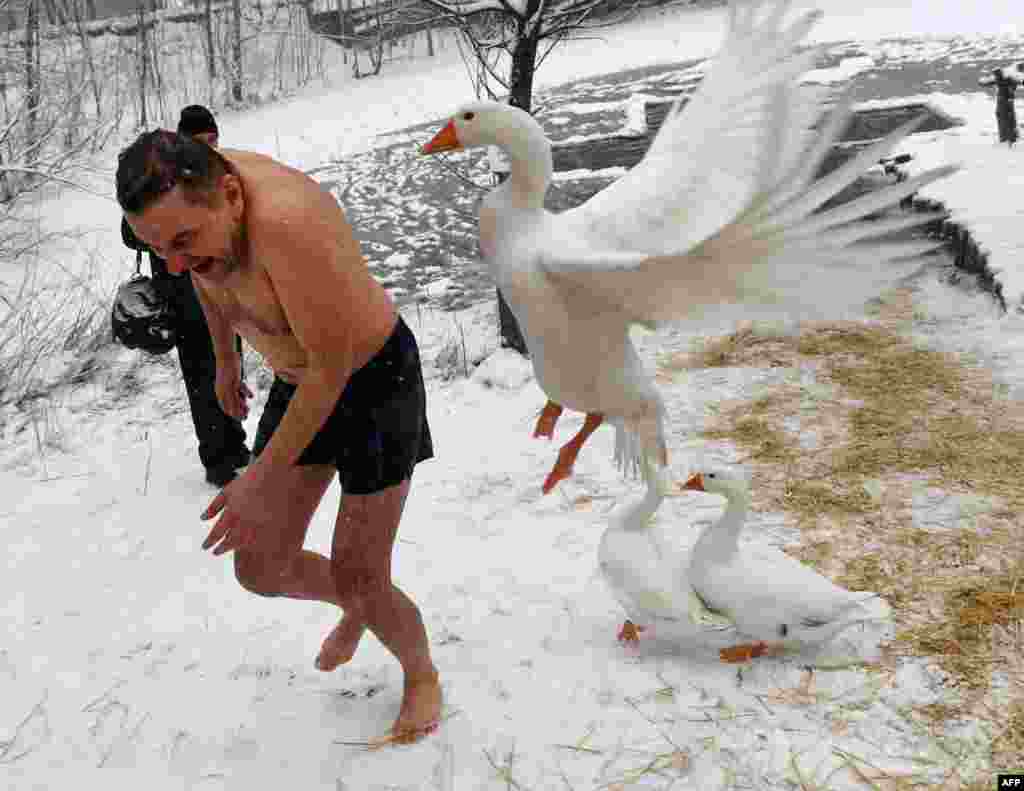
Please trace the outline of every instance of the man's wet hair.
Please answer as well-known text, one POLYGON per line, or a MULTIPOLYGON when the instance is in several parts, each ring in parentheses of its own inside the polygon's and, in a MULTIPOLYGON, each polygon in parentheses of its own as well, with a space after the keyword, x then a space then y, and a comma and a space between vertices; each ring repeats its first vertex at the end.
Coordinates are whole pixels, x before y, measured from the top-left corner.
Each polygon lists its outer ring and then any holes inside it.
POLYGON ((176 186, 181 185, 185 201, 212 206, 216 198, 216 188, 223 175, 235 172, 225 158, 215 149, 189 136, 161 128, 140 135, 135 141, 120 153, 116 176, 117 199, 123 211, 133 214, 139 214, 176 186))

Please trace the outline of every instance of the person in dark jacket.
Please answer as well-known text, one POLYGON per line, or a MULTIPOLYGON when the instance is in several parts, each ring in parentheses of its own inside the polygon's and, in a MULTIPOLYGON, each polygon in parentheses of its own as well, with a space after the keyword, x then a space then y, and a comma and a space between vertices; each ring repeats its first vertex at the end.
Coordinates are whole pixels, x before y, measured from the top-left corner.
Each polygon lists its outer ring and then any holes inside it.
POLYGON ((993 69, 991 73, 980 77, 978 83, 984 86, 994 86, 996 90, 996 114, 999 142, 1007 142, 1011 148, 1018 139, 1018 128, 1014 104, 1016 91, 1024 80, 1024 62, 1017 64, 1013 67, 993 69))
POLYGON ((1018 138, 1018 130, 1014 104, 1015 92, 1019 85, 1015 75, 1007 74, 1001 69, 995 69, 995 80, 997 96, 996 116, 1000 142, 1007 142, 1012 147, 1018 138))
MULTIPOLYGON (((219 404, 215 390, 216 366, 214 348, 207 322, 188 273, 176 275, 168 271, 166 263, 135 236, 124 218, 121 227, 123 240, 128 247, 148 253, 154 285, 170 306, 174 318, 179 360, 198 443, 199 457, 206 471, 206 481, 220 489, 236 477, 238 469, 250 463, 250 452, 245 443, 246 435, 240 420, 225 414, 219 404)), ((202 105, 190 105, 182 110, 177 131, 200 140, 213 147, 217 147, 219 131, 212 113, 202 105)), ((241 353, 241 341, 236 335, 236 343, 241 353)))

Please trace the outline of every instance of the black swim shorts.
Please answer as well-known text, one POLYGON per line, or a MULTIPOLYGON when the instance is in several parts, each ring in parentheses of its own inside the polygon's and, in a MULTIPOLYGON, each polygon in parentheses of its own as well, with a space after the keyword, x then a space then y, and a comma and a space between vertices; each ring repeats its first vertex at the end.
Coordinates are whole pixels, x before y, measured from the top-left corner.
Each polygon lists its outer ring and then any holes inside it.
MULTIPOLYGON (((426 415, 425 390, 417 343, 407 324, 399 317, 394 331, 380 351, 365 365, 351 376, 333 412, 298 459, 299 464, 334 464, 338 470, 343 493, 370 494, 397 484, 410 477, 416 464, 433 457, 433 447, 426 415)), ((259 423, 252 453, 258 455, 267 444, 280 422, 297 387, 275 377, 259 423)))

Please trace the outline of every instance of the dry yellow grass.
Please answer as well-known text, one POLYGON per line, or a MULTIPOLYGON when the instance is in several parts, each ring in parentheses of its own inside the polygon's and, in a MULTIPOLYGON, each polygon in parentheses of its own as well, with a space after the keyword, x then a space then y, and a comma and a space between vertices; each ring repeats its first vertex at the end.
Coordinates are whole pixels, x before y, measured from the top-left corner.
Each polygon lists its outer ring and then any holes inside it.
MULTIPOLYGON (((788 365, 836 388, 837 398, 815 398, 799 387, 776 388, 769 397, 724 404, 706 437, 736 443, 754 463, 755 504, 791 513, 803 529, 801 546, 792 553, 848 588, 879 591, 893 608, 897 632, 879 672, 890 673, 900 655, 926 656, 947 674, 951 695, 941 706, 919 707, 915 717, 937 732, 949 721, 967 717, 986 721, 994 736, 990 766, 1006 771, 1024 767, 1024 521, 1018 518, 1024 499, 1024 404, 995 398, 996 388, 984 370, 956 357, 914 346, 898 333, 910 310, 906 299, 885 305, 878 321, 808 326, 793 337, 762 336, 749 329, 708 341, 691 353, 661 359, 662 377, 687 367, 788 365), (912 495, 932 486, 965 501, 957 527, 929 526, 914 518, 912 495), (828 439, 812 451, 803 450, 791 427, 796 416, 801 429, 828 439), (994 670, 1010 678, 1010 706, 1000 705, 992 685, 994 670)), ((952 787, 970 787, 957 780, 952 787)))

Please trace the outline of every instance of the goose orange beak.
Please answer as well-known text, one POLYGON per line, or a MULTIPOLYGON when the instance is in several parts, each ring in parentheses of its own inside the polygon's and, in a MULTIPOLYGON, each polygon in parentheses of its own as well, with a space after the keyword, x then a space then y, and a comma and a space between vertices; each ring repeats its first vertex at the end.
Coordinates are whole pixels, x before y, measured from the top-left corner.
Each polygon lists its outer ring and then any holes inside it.
POLYGON ((455 128, 454 123, 450 120, 432 139, 421 148, 421 154, 428 155, 440 152, 461 149, 462 145, 458 139, 455 128))
POLYGON ((685 490, 701 491, 701 492, 705 491, 704 487, 703 476, 699 472, 690 477, 682 487, 685 490))

